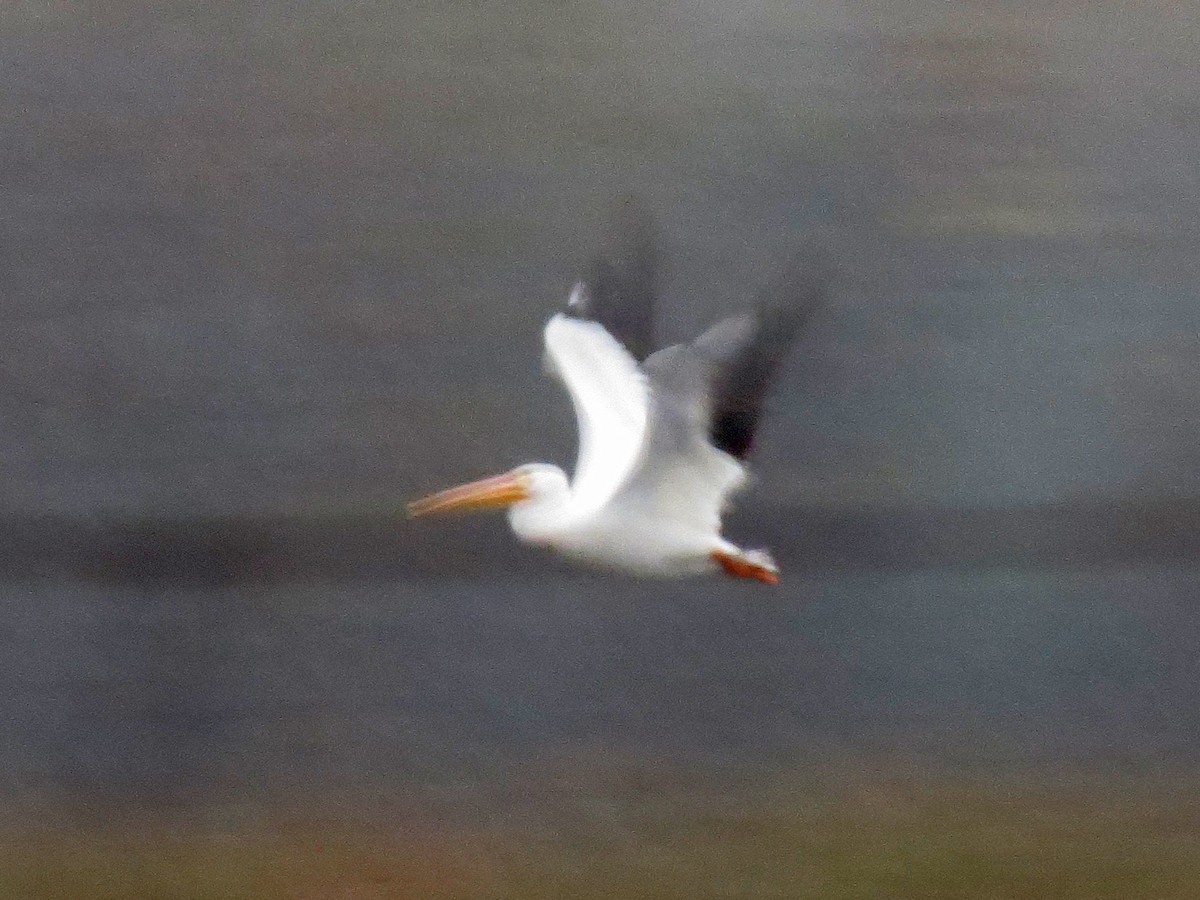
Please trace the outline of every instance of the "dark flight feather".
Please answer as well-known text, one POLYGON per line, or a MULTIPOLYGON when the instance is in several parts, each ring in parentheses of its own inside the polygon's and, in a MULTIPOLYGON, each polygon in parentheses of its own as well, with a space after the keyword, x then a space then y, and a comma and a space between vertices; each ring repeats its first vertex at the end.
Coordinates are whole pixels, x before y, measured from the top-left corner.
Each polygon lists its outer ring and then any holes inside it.
POLYGON ((810 248, 797 254, 783 271, 759 293, 755 311, 722 320, 699 337, 693 345, 710 364, 710 439, 715 446, 739 460, 744 458, 752 448, 767 394, 799 331, 826 298, 832 277, 832 268, 820 249, 810 248))
POLYGON ((636 200, 627 199, 619 206, 613 218, 604 250, 591 261, 582 280, 574 286, 568 308, 568 315, 594 320, 607 329, 640 362, 654 351, 654 309, 657 290, 658 268, 657 231, 651 216, 636 200))

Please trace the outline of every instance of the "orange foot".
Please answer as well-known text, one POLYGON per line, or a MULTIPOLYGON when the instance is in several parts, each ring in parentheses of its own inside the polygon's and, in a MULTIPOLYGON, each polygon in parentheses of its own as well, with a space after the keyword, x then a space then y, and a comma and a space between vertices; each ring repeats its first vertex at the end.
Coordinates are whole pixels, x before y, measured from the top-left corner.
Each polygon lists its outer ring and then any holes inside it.
POLYGON ((778 572, 773 568, 754 562, 743 557, 718 551, 713 551, 710 556, 723 570, 727 574, 733 577, 755 580, 766 584, 777 585, 780 581, 778 572))

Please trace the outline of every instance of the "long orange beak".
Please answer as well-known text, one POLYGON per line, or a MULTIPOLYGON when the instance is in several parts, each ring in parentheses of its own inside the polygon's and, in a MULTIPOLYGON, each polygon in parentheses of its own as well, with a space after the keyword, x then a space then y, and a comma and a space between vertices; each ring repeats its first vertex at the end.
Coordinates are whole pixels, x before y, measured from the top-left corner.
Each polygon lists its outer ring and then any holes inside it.
POLYGON ((461 511, 501 508, 530 498, 531 494, 523 478, 511 473, 501 475, 469 483, 439 492, 409 503, 407 507, 410 517, 415 517, 461 511))

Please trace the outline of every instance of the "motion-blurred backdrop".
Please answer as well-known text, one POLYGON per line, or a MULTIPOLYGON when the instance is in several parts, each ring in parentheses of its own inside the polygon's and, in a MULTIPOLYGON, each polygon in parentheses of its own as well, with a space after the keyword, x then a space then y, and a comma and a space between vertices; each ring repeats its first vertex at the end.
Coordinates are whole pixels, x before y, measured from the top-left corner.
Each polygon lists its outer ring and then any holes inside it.
POLYGON ((1200 367, 1200 11, 1188 3, 691 0, 458 2, 64 2, 18 0, 0 6, 0 894, 15 897, 1195 897, 1200 889, 1200 367), (615 198, 633 192, 657 213, 665 240, 661 332, 680 339, 747 302, 775 264, 812 233, 832 242, 842 274, 831 302, 802 339, 777 392, 731 534, 768 537, 785 571, 776 591, 724 581, 646 583, 573 571, 515 547, 500 523, 406 523, 405 498, 529 459, 572 461, 570 404, 541 372, 539 332, 597 243, 615 198))

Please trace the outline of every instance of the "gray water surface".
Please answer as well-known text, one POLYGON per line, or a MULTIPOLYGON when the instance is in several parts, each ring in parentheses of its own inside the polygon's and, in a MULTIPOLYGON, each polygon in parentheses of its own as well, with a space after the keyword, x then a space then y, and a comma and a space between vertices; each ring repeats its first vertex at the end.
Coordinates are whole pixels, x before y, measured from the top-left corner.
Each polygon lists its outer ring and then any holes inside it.
POLYGON ((7 644, 0 704, 7 734, 1 758, 10 810, 38 801, 122 803, 156 807, 234 801, 266 805, 422 796, 447 786, 486 783, 511 763, 599 753, 745 770, 771 764, 801 765, 812 756, 912 758, 949 766, 1100 766, 1139 770, 1200 763, 1200 696, 1198 574, 1194 568, 1146 567, 1078 572, 1039 572, 1006 569, 791 579, 779 592, 732 585, 716 590, 600 579, 570 579, 290 585, 248 590, 113 589, 79 584, 8 585, 2 596, 7 644))

